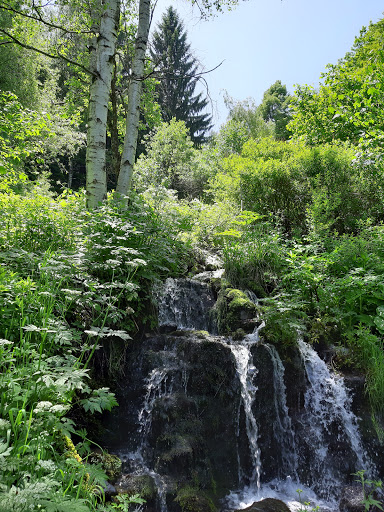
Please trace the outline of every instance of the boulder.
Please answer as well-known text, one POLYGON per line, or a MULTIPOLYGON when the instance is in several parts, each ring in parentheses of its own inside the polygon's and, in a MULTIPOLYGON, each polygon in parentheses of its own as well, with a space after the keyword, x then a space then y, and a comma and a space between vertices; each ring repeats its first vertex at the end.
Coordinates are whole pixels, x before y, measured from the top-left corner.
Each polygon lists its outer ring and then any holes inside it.
POLYGON ((282 501, 278 499, 270 498, 266 498, 258 502, 254 502, 251 506, 241 510, 237 510, 236 512, 290 512, 289 507, 282 501))
POLYGON ((342 491, 340 501, 339 508, 340 512, 364 512, 365 508, 363 503, 364 497, 362 487, 354 486, 345 486, 342 491))

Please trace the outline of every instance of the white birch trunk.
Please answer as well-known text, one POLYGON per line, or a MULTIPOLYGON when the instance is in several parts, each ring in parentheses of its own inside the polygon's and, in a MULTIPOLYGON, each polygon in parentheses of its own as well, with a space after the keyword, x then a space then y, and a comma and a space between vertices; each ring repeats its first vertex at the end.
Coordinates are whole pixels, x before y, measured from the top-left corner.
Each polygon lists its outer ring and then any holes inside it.
POLYGON ((108 106, 113 69, 115 49, 120 13, 120 0, 103 0, 101 4, 101 17, 98 37, 93 48, 92 63, 93 73, 90 94, 87 139, 86 166, 86 174, 87 208, 92 209, 96 207, 105 199, 107 190, 106 181, 106 137, 108 106))
POLYGON ((126 131, 118 181, 116 189, 117 196, 123 201, 130 188, 131 184, 137 144, 139 125, 140 103, 142 83, 144 77, 145 57, 146 52, 151 18, 150 13, 150 0, 140 0, 139 9, 139 19, 135 47, 135 53, 132 65, 132 75, 128 95, 128 111, 126 123, 126 131))

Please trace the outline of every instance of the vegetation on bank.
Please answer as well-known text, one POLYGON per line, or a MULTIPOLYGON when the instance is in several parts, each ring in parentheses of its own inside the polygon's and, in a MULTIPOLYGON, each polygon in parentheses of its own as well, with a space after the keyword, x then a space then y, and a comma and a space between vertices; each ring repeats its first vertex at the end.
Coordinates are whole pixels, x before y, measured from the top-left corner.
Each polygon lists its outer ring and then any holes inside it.
MULTIPOLYGON (((83 190, 73 191, 58 184, 56 178, 68 165, 68 174, 85 137, 78 131, 81 124, 58 111, 56 117, 40 109, 30 110, 13 93, 0 92, 0 393, 0 512, 46 511, 53 512, 125 509, 128 503, 104 503, 104 489, 108 467, 91 453, 95 446, 84 429, 84 417, 116 407, 116 399, 102 379, 112 368, 115 374, 123 365, 125 351, 144 329, 154 329, 156 320, 149 292, 154 281, 171 276, 191 276, 200 269, 204 251, 218 252, 223 258, 228 286, 222 293, 222 306, 230 309, 232 323, 221 326, 224 332, 236 331, 236 308, 239 303, 254 307, 238 289, 249 289, 258 296, 266 323, 265 336, 277 345, 294 343, 299 331, 310 341, 340 346, 335 364, 344 371, 358 371, 366 376, 367 397, 379 428, 384 416, 384 225, 384 175, 380 101, 384 74, 382 53, 372 54, 382 36, 382 21, 364 31, 349 55, 331 70, 317 93, 300 87, 295 97, 289 98, 280 82, 271 87, 261 106, 232 105, 230 119, 208 144, 196 150, 182 121, 161 122, 146 138, 135 169, 134 186, 126 207, 110 196, 97 210, 86 211, 83 190), (273 100, 280 115, 273 119, 273 100)), ((147 99, 155 109, 153 98, 147 99)))

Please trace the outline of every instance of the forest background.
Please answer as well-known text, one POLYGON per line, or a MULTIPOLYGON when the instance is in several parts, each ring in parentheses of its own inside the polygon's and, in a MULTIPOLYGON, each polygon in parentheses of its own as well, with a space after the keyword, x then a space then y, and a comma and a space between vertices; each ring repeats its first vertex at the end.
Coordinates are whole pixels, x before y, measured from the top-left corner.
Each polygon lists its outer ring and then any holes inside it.
MULTIPOLYGON (((156 53, 156 35, 150 43, 139 77, 133 65, 143 39, 137 38, 137 5, 125 4, 110 33, 116 32, 115 47, 106 60, 110 71, 102 148, 105 186, 101 202, 85 203, 90 190, 84 176, 88 167, 91 90, 100 79, 104 20, 112 3, 63 2, 54 6, 0 1, 0 303, 1 307, 0 340, 0 511, 80 511, 124 509, 129 503, 105 503, 103 489, 109 472, 105 456, 95 454, 96 437, 87 435, 91 415, 96 416, 118 404, 110 388, 124 365, 124 355, 146 330, 156 329, 156 309, 151 297, 152 284, 169 276, 192 275, 202 267, 207 251, 216 253, 223 259, 225 278, 222 293, 233 288, 250 289, 259 297, 268 341, 282 345, 294 344, 299 331, 310 341, 336 345, 338 368, 362 372, 366 377, 366 394, 378 432, 382 434, 384 386, 384 262, 383 258, 384 178, 383 170, 384 20, 363 28, 350 51, 336 64, 327 66, 318 89, 300 84, 292 96, 279 79, 266 90, 261 101, 225 99, 230 115, 217 133, 210 135, 206 96, 195 89, 201 70, 192 53, 176 10, 168 8, 157 30, 159 43, 167 45, 156 53), (121 171, 120 158, 125 145, 130 86, 140 81, 139 131, 134 142, 136 161, 129 189, 113 194, 121 171), (170 88, 161 93, 168 80, 170 88)), ((222 334, 235 334, 224 320, 219 324, 222 334)), ((204 13, 222 5, 202 2, 204 13)))

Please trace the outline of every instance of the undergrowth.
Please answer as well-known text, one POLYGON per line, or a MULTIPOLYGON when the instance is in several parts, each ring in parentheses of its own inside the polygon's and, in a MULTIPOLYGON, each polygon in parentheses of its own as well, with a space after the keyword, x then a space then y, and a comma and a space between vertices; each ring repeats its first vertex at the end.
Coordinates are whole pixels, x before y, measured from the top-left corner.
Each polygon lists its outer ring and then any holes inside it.
POLYGON ((77 425, 73 418, 109 410, 118 403, 108 388, 97 386, 93 377, 93 358, 96 351, 109 349, 111 355, 114 346, 125 347, 138 330, 137 318, 141 313, 142 322, 154 322, 150 314, 146 316, 142 308, 148 297, 151 281, 186 271, 189 251, 170 230, 164 228, 156 211, 137 197, 132 197, 129 210, 123 210, 111 200, 91 214, 84 209, 82 195, 67 192, 58 198, 43 192, 39 184, 20 196, 9 192, 0 194, 0 366, 0 511, 8 512, 41 511, 81 512, 113 509, 112 505, 104 504, 104 488, 107 477, 101 466, 87 463, 94 444, 87 439, 87 433, 77 425))

